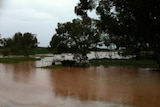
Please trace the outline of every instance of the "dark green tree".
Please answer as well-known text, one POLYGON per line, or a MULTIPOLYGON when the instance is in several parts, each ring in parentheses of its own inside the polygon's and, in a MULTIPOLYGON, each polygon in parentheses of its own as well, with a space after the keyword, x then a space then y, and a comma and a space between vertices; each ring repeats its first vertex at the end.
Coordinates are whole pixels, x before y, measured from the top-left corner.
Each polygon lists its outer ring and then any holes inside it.
POLYGON ((14 46, 13 45, 13 42, 11 38, 5 38, 1 39, 2 52, 3 56, 8 56, 11 52, 10 51, 10 47, 14 46))
POLYGON ((85 60, 87 59, 87 55, 89 48, 91 48, 95 42, 95 38, 98 39, 97 34, 95 31, 93 26, 91 26, 93 22, 93 20, 87 17, 82 20, 78 19, 75 19, 71 21, 73 22, 60 23, 59 22, 57 26, 58 28, 56 29, 56 33, 52 38, 50 45, 53 51, 56 51, 57 53, 70 52, 74 54, 80 54, 79 59, 81 60, 85 60))
POLYGON ((10 50, 12 54, 18 54, 19 55, 23 53, 22 48, 22 44, 23 40, 22 37, 23 39, 23 34, 19 32, 18 33, 14 33, 16 34, 12 37, 12 41, 13 45, 11 47, 10 45, 10 50))
POLYGON ((30 54, 34 54, 34 50, 38 45, 38 41, 35 34, 29 33, 24 33, 22 39, 22 45, 21 43, 23 54, 28 56, 30 54))
POLYGON ((75 8, 76 14, 82 16, 82 17, 86 16, 88 10, 90 10, 95 9, 97 14, 98 16, 99 14, 99 28, 103 30, 105 32, 109 34, 110 43, 111 42, 115 43, 118 47, 123 47, 126 51, 130 51, 130 54, 135 54, 138 58, 140 51, 145 48, 144 47, 154 51, 158 63, 160 66, 160 49, 159 51, 160 45, 160 41, 159 43, 160 35, 160 13, 159 15, 160 9, 160 0, 147 0, 149 1, 143 0, 101 0, 97 1, 89 0, 81 0, 75 8), (96 5, 89 5, 91 4, 98 4, 96 5))
POLYGON ((23 34, 19 32, 18 33, 14 33, 16 34, 11 38, 5 38, 1 39, 1 43, 3 50, 3 54, 6 55, 11 54, 18 55, 22 55, 29 56, 27 55, 32 54, 34 53, 34 49, 38 46, 38 42, 36 36, 34 34, 30 33, 25 33, 23 34))
MULTIPOLYGON (((51 50, 53 53, 58 53, 58 54, 66 52, 69 52, 69 47, 68 49, 67 43, 66 43, 62 41, 66 41, 66 39, 62 37, 57 34, 55 34, 52 38, 50 42, 51 50)), ((60 25, 60 24, 61 23, 57 24, 60 25)))

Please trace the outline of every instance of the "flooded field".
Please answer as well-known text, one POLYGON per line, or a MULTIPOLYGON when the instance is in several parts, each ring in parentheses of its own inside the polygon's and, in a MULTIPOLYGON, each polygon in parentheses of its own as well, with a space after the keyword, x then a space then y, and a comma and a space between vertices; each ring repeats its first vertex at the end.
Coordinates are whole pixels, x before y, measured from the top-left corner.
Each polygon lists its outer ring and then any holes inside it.
POLYGON ((36 62, 27 62, 12 64, 0 64, 0 107, 160 107, 160 73, 153 71, 148 71, 144 69, 133 68, 123 67, 102 67, 80 68, 68 68, 48 69, 36 68, 42 65, 46 62, 40 61, 36 62))

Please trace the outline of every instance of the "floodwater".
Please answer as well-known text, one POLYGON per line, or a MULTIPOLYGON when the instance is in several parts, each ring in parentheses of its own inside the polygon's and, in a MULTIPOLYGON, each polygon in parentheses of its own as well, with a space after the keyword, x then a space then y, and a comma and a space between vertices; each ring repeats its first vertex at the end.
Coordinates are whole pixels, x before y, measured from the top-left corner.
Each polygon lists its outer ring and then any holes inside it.
POLYGON ((65 68, 49 69, 35 68, 42 62, 25 62, 13 64, 0 64, 0 107, 160 107, 160 73, 153 71, 148 71, 144 69, 133 68, 125 67, 102 67, 80 68, 65 68))

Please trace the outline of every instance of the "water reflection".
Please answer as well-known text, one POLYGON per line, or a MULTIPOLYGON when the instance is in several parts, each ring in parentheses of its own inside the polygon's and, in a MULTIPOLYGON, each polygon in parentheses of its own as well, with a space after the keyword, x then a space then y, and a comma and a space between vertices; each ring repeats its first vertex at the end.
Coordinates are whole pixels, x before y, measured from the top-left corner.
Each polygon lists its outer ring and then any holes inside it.
POLYGON ((160 79, 160 74, 157 72, 153 72, 142 69, 123 67, 107 67, 109 68, 99 67, 95 68, 95 67, 83 69, 84 68, 72 68, 50 69, 46 69, 36 68, 38 62, 22 62, 24 63, 10 64, 0 64, 0 107, 61 107, 156 107, 160 106, 160 85, 159 87, 160 79))
POLYGON ((31 81, 32 77, 29 76, 34 76, 35 72, 34 73, 35 69, 32 67, 36 67, 35 66, 33 62, 23 62, 25 63, 15 64, 15 66, 13 68, 13 73, 12 71, 13 75, 12 73, 13 79, 13 81, 18 82, 22 82, 26 83, 31 81))
POLYGON ((134 105, 138 105, 142 107, 147 107, 149 102, 153 107, 154 102, 158 103, 160 99, 160 92, 159 90, 160 88, 158 84, 160 82, 160 78, 159 74, 153 74, 155 73, 148 74, 148 72, 141 72, 140 73, 138 69, 119 67, 114 67, 108 68, 98 67, 100 68, 79 69, 78 70, 74 68, 62 69, 54 70, 50 72, 53 77, 55 78, 52 78, 54 83, 54 90, 57 95, 66 96, 70 95, 71 96, 77 97, 84 101, 93 100, 103 101, 117 103, 129 104, 134 105), (146 101, 148 101, 147 105, 146 101))

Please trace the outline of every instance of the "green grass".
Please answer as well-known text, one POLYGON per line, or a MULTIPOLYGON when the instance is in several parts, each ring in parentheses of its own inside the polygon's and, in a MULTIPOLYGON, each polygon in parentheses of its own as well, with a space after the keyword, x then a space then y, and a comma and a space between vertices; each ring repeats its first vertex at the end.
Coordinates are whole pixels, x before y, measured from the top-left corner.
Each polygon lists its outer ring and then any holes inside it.
POLYGON ((12 58, 0 58, 0 63, 17 63, 25 61, 32 61, 39 60, 41 59, 30 57, 14 57, 12 58))
MULTIPOLYGON (((48 54, 53 53, 49 51, 47 47, 38 47, 34 49, 34 51, 29 53, 29 55, 40 54, 48 54)), ((14 54, 10 52, 9 51, 8 55, 24 55, 24 53, 18 53, 14 54)), ((4 50, 1 46, 0 48, 0 55, 3 55, 3 50, 4 50)))
POLYGON ((143 68, 149 67, 153 68, 158 67, 158 65, 155 60, 149 59, 143 59, 139 60, 133 59, 122 59, 124 60, 120 59, 102 59, 98 60, 94 59, 95 60, 90 60, 91 67, 92 66, 101 66, 99 65, 108 66, 126 66, 141 67, 145 67, 143 68))
POLYGON ((39 47, 35 48, 35 49, 34 53, 37 54, 46 54, 51 53, 47 48, 43 47, 39 47))
MULTIPOLYGON (((147 68, 158 68, 158 65, 155 60, 151 59, 143 59, 139 60, 133 59, 94 59, 89 61, 91 67, 92 66, 96 66, 94 67, 99 66, 106 66, 104 67, 111 66, 128 66, 132 67, 147 68)), ((61 68, 66 66, 60 65, 52 65, 54 66, 50 66, 42 67, 43 68, 52 69, 57 68, 61 68)), ((73 66, 76 67, 85 68, 87 67, 81 66, 83 67, 77 66, 73 66)))

